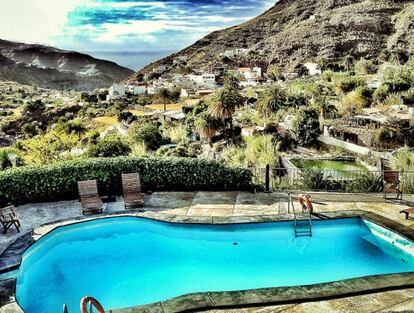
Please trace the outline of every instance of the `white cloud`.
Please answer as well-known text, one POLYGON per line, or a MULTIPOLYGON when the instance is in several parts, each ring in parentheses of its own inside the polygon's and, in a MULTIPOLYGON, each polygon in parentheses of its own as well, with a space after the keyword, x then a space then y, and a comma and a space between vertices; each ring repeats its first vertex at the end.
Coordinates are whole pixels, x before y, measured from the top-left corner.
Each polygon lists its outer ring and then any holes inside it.
POLYGON ((97 2, 93 2, 85 3, 85 7, 92 8, 123 8, 142 7, 160 8, 164 8, 165 4, 161 2, 146 1, 138 2, 101 2, 95 1, 97 2))
POLYGON ((36 42, 41 43, 52 44, 51 38, 61 33, 67 20, 67 13, 71 10, 83 0, 0 0, 1 9, 0 12, 0 38, 11 40, 22 41, 30 43, 36 42))

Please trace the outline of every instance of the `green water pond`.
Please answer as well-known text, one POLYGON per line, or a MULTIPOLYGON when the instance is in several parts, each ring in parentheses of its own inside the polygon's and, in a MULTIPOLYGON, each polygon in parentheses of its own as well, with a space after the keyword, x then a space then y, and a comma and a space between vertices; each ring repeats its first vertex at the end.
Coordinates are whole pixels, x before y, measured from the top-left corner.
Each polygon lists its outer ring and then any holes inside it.
POLYGON ((363 165, 357 162, 351 161, 326 160, 317 160, 307 159, 299 160, 301 159, 291 160, 291 161, 295 166, 301 169, 318 169, 335 172, 335 174, 340 174, 338 175, 344 174, 351 171, 368 171, 368 169, 363 165))

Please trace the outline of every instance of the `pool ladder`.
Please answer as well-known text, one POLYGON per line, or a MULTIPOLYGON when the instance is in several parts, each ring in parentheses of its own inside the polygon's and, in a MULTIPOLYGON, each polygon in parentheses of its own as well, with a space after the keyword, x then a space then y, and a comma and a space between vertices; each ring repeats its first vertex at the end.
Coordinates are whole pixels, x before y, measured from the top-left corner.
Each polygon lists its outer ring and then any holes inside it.
MULTIPOLYGON (((291 207, 293 213, 294 219, 294 227, 295 237, 302 237, 307 236, 312 237, 312 230, 311 213, 307 211, 306 214, 307 214, 306 219, 302 219, 298 220, 295 209, 293 200, 290 194, 288 194, 289 198, 289 212, 291 207)), ((302 207, 302 214, 305 214, 305 212, 302 207)))

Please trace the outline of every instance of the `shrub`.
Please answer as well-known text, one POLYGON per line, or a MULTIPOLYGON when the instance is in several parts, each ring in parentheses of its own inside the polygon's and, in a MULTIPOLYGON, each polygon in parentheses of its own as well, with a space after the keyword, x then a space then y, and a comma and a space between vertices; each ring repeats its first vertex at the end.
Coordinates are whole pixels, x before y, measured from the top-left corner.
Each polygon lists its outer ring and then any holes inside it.
POLYGON ((348 187, 351 192, 381 192, 383 189, 383 183, 382 176, 370 172, 366 172, 356 176, 349 184, 348 187))
POLYGON ((389 93, 389 86, 386 84, 382 84, 374 91, 373 96, 373 100, 377 102, 378 103, 383 103, 384 101, 387 97, 389 93))
POLYGON ((338 95, 340 94, 344 94, 349 92, 352 91, 358 87, 366 85, 366 83, 364 79, 356 77, 344 76, 341 76, 333 78, 333 82, 334 86, 333 85, 334 90, 338 95))
POLYGON ((156 153, 157 156, 170 157, 181 157, 196 158, 200 155, 201 151, 201 145, 198 143, 181 143, 174 147, 167 147, 165 146, 158 149, 156 153))
POLYGON ((355 72, 358 74, 375 74, 378 68, 376 64, 371 60, 367 60, 363 58, 356 63, 355 68, 355 72))
POLYGON ((42 111, 46 108, 45 107, 44 103, 40 100, 36 100, 32 102, 32 101, 27 102, 23 109, 24 111, 29 112, 42 111))
POLYGON ((87 155, 90 157, 109 157, 124 156, 128 155, 131 151, 131 149, 120 137, 116 136, 109 136, 94 144, 90 145, 87 151, 87 155))
POLYGON ((326 188, 326 181, 324 178, 324 173, 322 170, 318 169, 304 169, 301 174, 301 178, 302 188, 305 190, 318 190, 326 188))
POLYGON ((2 170, 13 167, 14 166, 22 166, 24 162, 23 161, 19 154, 15 149, 9 148, 0 148, 0 170, 2 170))
POLYGON ((45 166, 31 166, 14 168, 0 172, 0 200, 4 202, 18 204, 31 202, 54 201, 77 198, 77 189, 76 182, 80 180, 98 179, 100 194, 105 195, 111 185, 111 193, 120 194, 121 190, 120 178, 122 173, 139 172, 141 176, 141 182, 144 190, 161 191, 185 191, 208 190, 216 191, 225 190, 249 190, 252 179, 252 174, 250 170, 226 166, 221 163, 211 160, 179 158, 145 158, 120 157, 116 158, 101 158, 63 162, 45 166))
POLYGON ((390 94, 385 98, 384 103, 385 105, 390 106, 398 105, 402 105, 404 104, 403 100, 400 95, 396 94, 390 94))
POLYGON ((351 92, 344 96, 339 106, 339 113, 343 115, 354 115, 360 112, 363 108, 368 106, 370 102, 371 97, 370 91, 365 87, 358 87, 357 89, 351 92))
POLYGON ((279 158, 271 135, 260 135, 262 136, 246 137, 245 140, 245 144, 241 147, 236 146, 232 145, 225 148, 222 154, 222 159, 229 164, 235 165, 239 165, 247 167, 259 167, 264 168, 268 164, 273 167, 277 166, 279 158))

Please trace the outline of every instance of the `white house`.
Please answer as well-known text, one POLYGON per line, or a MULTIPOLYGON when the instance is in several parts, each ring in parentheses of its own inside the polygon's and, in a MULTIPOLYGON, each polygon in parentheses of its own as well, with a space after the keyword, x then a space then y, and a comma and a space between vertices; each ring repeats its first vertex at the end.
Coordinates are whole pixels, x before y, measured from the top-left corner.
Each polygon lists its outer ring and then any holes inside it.
POLYGON ((125 96, 125 86, 122 84, 114 84, 109 88, 109 92, 107 96, 107 101, 114 100, 118 99, 124 96, 125 96))
POLYGON ((146 86, 144 85, 129 85, 128 84, 127 89, 130 94, 137 95, 144 94, 146 91, 146 86))
POLYGON ((171 77, 172 82, 174 83, 178 83, 180 82, 180 78, 184 77, 183 76, 183 74, 177 73, 173 73, 171 77))
POLYGON ((235 48, 237 49, 230 50, 226 50, 225 52, 220 54, 220 56, 225 56, 231 59, 237 56, 246 56, 248 54, 249 50, 250 49, 242 48, 235 48))
POLYGON ((147 93, 151 95, 157 94, 156 93, 160 90, 162 89, 159 87, 152 86, 148 86, 147 89, 147 93))
POLYGON ((262 69, 259 67, 254 67, 252 68, 248 67, 241 67, 237 69, 237 73, 241 75, 249 82, 257 82, 257 81, 262 79, 262 69))
POLYGON ((204 73, 200 75, 194 75, 192 74, 188 75, 189 79, 196 83, 198 86, 202 87, 211 88, 215 88, 216 86, 215 75, 211 73, 204 73))
POLYGON ((210 94, 214 93, 214 91, 210 89, 200 89, 196 91, 196 95, 199 96, 203 97, 205 96, 212 95, 210 94))
POLYGON ((183 75, 182 77, 178 78, 178 82, 173 82, 173 83, 175 87, 179 87, 185 89, 190 89, 195 87, 196 83, 191 79, 189 75, 183 75))
POLYGON ((180 96, 184 98, 191 97, 189 96, 194 96, 196 93, 194 89, 190 89, 182 88, 181 91, 180 96))
POLYGON ((322 72, 320 67, 319 64, 315 63, 312 63, 308 62, 303 65, 308 69, 308 71, 310 76, 320 75, 322 72))
POLYGON ((153 81, 153 87, 156 87, 160 89, 164 88, 168 89, 173 88, 173 84, 166 79, 162 78, 160 78, 158 79, 153 81))

